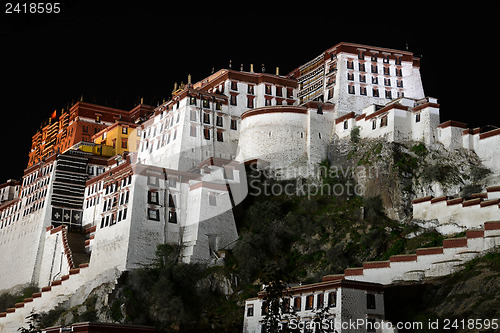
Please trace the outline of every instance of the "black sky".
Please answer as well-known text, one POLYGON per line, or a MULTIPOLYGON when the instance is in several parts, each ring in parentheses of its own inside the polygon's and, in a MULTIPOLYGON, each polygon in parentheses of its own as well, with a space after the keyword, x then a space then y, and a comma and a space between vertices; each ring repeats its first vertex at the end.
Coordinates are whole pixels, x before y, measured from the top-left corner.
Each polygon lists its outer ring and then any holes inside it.
POLYGON ((4 162, 1 169, 0 183, 12 177, 19 179, 26 164, 32 136, 53 110, 64 108, 82 95, 85 101, 130 110, 143 97, 145 102, 156 106, 158 102, 169 98, 174 82, 187 82, 187 75, 192 74, 193 83, 204 78, 214 69, 227 68, 230 59, 237 70, 242 62, 246 71, 252 62, 258 72, 263 62, 268 72, 273 72, 276 66, 280 66, 280 73, 285 74, 342 41, 404 50, 408 44, 408 50, 421 57, 421 72, 425 94, 437 98, 441 106, 441 121, 454 120, 465 122, 471 127, 489 124, 500 126, 499 111, 494 110, 497 85, 492 85, 491 77, 498 77, 498 69, 491 60, 492 46, 484 23, 468 23, 468 13, 443 20, 443 15, 430 10, 419 10, 412 16, 387 12, 381 17, 367 10, 366 17, 353 10, 348 16, 336 12, 307 15, 295 11, 289 14, 235 16, 210 8, 196 16, 190 6, 169 8, 167 2, 161 6, 146 2, 82 1, 61 1, 61 14, 6 14, 3 7, 0 26, 0 53, 2 86, 0 93, 4 129, 1 134, 4 162))

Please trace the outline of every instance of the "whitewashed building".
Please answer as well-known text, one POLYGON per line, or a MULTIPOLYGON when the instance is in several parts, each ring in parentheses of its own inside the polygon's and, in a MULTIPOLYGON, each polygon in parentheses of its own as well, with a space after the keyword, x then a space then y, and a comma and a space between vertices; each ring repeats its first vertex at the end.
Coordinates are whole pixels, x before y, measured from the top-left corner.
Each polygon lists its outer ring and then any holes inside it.
MULTIPOLYGON (((321 328, 325 332, 393 332, 392 323, 384 321, 385 310, 384 305, 383 286, 377 283, 357 282, 341 278, 341 279, 325 277, 322 282, 287 288, 280 302, 282 309, 280 313, 281 318, 280 327, 291 331, 306 332, 316 332, 321 328)), ((257 297, 246 300, 243 329, 244 333, 257 333, 266 332, 265 319, 267 308, 266 294, 263 290, 257 297)))

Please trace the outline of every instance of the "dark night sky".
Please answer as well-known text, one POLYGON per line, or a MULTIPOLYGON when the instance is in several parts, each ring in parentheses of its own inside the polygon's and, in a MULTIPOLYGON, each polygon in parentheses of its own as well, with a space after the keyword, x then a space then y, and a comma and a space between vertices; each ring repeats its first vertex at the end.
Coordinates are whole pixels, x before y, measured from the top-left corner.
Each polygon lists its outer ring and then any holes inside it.
POLYGON ((187 75, 191 74, 194 82, 207 77, 213 69, 227 68, 230 58, 236 70, 242 62, 247 71, 251 62, 259 72, 263 62, 268 72, 274 72, 275 66, 280 66, 280 74, 285 74, 342 41, 404 50, 408 43, 408 50, 421 57, 421 74, 426 95, 436 97, 441 105, 441 122, 451 119, 468 123, 472 127, 489 124, 500 126, 500 111, 495 110, 491 104, 498 85, 490 86, 491 79, 498 76, 498 66, 489 60, 495 47, 486 42, 488 29, 480 23, 468 23, 467 13, 441 24, 443 16, 433 11, 418 10, 414 17, 401 13, 399 17, 387 12, 380 18, 368 10, 362 19, 354 9, 350 15, 332 13, 299 17, 297 12, 290 14, 235 16, 210 8, 205 15, 193 15, 191 8, 152 5, 148 2, 80 1, 62 0, 60 14, 5 14, 5 6, 0 17, 0 51, 2 87, 0 93, 3 130, 1 135, 4 160, 2 164, 0 182, 13 178, 19 179, 26 164, 32 136, 54 109, 60 110, 83 95, 85 101, 129 110, 143 97, 145 103, 156 106, 157 102, 169 98, 174 82, 187 81, 187 75), (483 41, 476 39, 480 31, 483 41))

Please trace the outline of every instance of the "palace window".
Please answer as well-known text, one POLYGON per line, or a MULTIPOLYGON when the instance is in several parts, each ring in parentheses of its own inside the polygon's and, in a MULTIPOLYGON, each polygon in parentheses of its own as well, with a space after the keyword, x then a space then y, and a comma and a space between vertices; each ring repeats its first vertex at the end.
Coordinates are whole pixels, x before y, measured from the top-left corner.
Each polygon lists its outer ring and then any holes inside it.
POLYGON ((231 119, 230 128, 232 130, 237 130, 237 119, 231 119))
POLYGON ((360 88, 360 95, 366 96, 367 95, 367 91, 366 87, 362 86, 360 88))
POLYGON ((301 310, 301 297, 294 297, 293 302, 293 308, 295 312, 300 312, 301 310))
POLYGON ((420 122, 421 118, 421 116, 419 112, 418 114, 417 112, 416 117, 415 119, 417 123, 420 122))
POLYGON ((195 125, 191 125, 190 128, 190 136, 192 137, 196 137, 196 127, 195 125))
POLYGON ((322 292, 321 294, 317 294, 316 299, 316 308, 319 309, 323 308, 324 306, 324 295, 322 292))
POLYGON ((196 98, 194 97, 190 97, 190 105, 196 105, 196 98))
POLYGON ((366 82, 366 75, 362 74, 360 74, 359 77, 359 81, 362 82, 366 82))
POLYGON ((290 298, 283 298, 282 301, 281 306, 281 310, 282 308, 283 313, 289 313, 290 311, 290 298))
POLYGON ((222 127, 223 125, 223 117, 221 116, 217 116, 216 119, 216 126, 222 127))
POLYGON ((369 293, 366 294, 367 309, 376 309, 375 294, 369 293))
POLYGON ((122 127, 122 134, 128 134, 128 128, 126 127, 122 127))
POLYGON ((314 295, 308 295, 306 298, 305 306, 305 310, 311 310, 313 308, 314 300, 314 295))
POLYGON ((282 94, 282 89, 284 88, 277 86, 276 89, 276 96, 280 96, 281 98, 282 94))
POLYGON ((203 107, 206 108, 210 108, 210 104, 208 99, 204 98, 203 99, 203 107))
POLYGON ((160 214, 159 209, 156 209, 148 208, 147 212, 148 214, 148 218, 149 220, 160 221, 160 214))
POLYGON ((248 96, 250 97, 247 97, 247 108, 254 108, 254 104, 253 101, 254 99, 252 95, 252 97, 248 96))
POLYGON ((388 99, 392 99, 392 92, 390 90, 386 90, 385 94, 385 98, 388 99))
POLYGON ((197 114, 196 110, 191 110, 190 113, 190 120, 192 121, 196 121, 197 119, 197 114))
POLYGON ((389 63, 389 55, 383 55, 383 63, 389 63))
POLYGON ((382 127, 387 126, 388 122, 388 118, 389 117, 385 116, 381 118, 380 127, 382 127))
POLYGON ((247 317, 250 317, 254 315, 254 306, 252 305, 248 305, 247 310, 247 317))
POLYGON ((266 83, 265 88, 265 94, 271 95, 272 94, 271 85, 267 85, 266 83))
POLYGON ((221 131, 217 131, 217 141, 219 142, 223 142, 223 132, 221 131))
POLYGON ((230 86, 231 90, 237 91, 238 90, 237 87, 237 82, 233 81, 231 81, 231 85, 230 86))
POLYGON ((353 60, 347 60, 347 69, 354 69, 354 65, 353 60))
POLYGON ((237 102, 236 95, 231 95, 230 98, 230 104, 234 106, 238 105, 237 104, 237 102))
POLYGON ((349 85, 348 88, 348 93, 351 94, 355 94, 355 89, 354 85, 349 85))
POLYGON ((330 292, 328 295, 328 307, 336 307, 337 292, 330 292))
POLYGON ((384 78, 384 85, 387 86, 391 86, 391 82, 390 78, 384 78))
POLYGON ((373 88, 372 92, 372 96, 375 97, 379 97, 379 92, 377 88, 373 88))
POLYGON ((399 80, 395 81, 397 82, 397 87, 402 88, 403 86, 403 80, 399 80))
POLYGON ((350 81, 354 81, 354 73, 347 73, 347 79, 350 81))
POLYGON ((222 108, 222 102, 220 101, 215 101, 216 110, 221 110, 222 108))
POLYGON ((248 85, 247 93, 250 94, 254 94, 254 85, 248 85))
POLYGON ((378 77, 376 76, 372 76, 372 84, 378 84, 378 77))
POLYGON ((159 197, 158 192, 154 191, 148 191, 148 204, 159 204, 159 197))
POLYGON ((171 194, 169 194, 168 201, 168 207, 175 208, 175 200, 173 195, 171 194))
POLYGON ((345 131, 346 130, 348 129, 348 121, 346 121, 348 120, 344 121, 343 126, 345 131))
POLYGON ((401 77, 402 75, 402 69, 400 68, 396 68, 395 72, 396 70, 396 76, 397 76, 401 77))
POLYGON ((372 130, 376 129, 376 122, 374 119, 372 122, 372 130))
POLYGON ((208 124, 210 124, 210 114, 207 112, 203 112, 203 123, 208 124))
POLYGON ((365 51, 359 50, 358 53, 358 59, 364 60, 365 55, 365 51))
POLYGON ((203 132, 204 134, 204 139, 209 140, 210 140, 210 129, 208 128, 204 128, 203 132))
POLYGON ((395 59, 395 64, 397 65, 401 65, 402 59, 402 57, 400 56, 396 56, 395 59))
POLYGON ((378 72, 378 66, 376 65, 371 65, 371 73, 377 74, 378 72))
POLYGON ((384 67, 383 71, 384 75, 390 75, 390 71, 389 67, 384 67))
POLYGON ((333 89, 329 89, 328 92, 328 99, 334 98, 333 97, 333 92, 334 90, 333 89))
POLYGON ((169 223, 173 223, 176 224, 177 222, 176 212, 174 211, 169 211, 168 221, 169 223))
POLYGON ((365 72, 365 64, 363 63, 359 63, 358 67, 360 72, 365 72))

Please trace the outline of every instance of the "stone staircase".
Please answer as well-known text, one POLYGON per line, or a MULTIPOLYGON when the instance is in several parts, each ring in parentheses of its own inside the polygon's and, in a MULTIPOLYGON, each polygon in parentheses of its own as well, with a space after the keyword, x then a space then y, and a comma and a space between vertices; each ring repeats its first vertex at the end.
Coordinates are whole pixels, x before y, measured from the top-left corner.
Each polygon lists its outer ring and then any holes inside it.
POLYGON ((66 237, 65 241, 71 252, 72 263, 72 267, 75 268, 79 267, 80 264, 88 263, 90 259, 90 254, 86 252, 85 247, 87 237, 84 233, 78 232, 70 231, 66 233, 66 237))
POLYGON ((450 198, 445 196, 435 198, 431 196, 424 197, 413 200, 413 219, 419 221, 438 221, 435 227, 442 233, 452 233, 481 227, 484 222, 498 219, 500 216, 500 186, 491 186, 486 189, 486 192, 473 194, 469 199, 460 198, 450 198))
POLYGON ((345 270, 343 274, 328 275, 323 277, 323 281, 342 279, 379 283, 386 285, 399 282, 408 281, 418 282, 427 278, 431 278, 448 275, 456 271, 465 263, 491 250, 500 245, 500 221, 489 221, 484 223, 484 228, 466 231, 466 237, 445 239, 442 247, 424 248, 420 248, 413 254, 395 255, 384 261, 365 262, 362 267, 349 268, 345 270))

